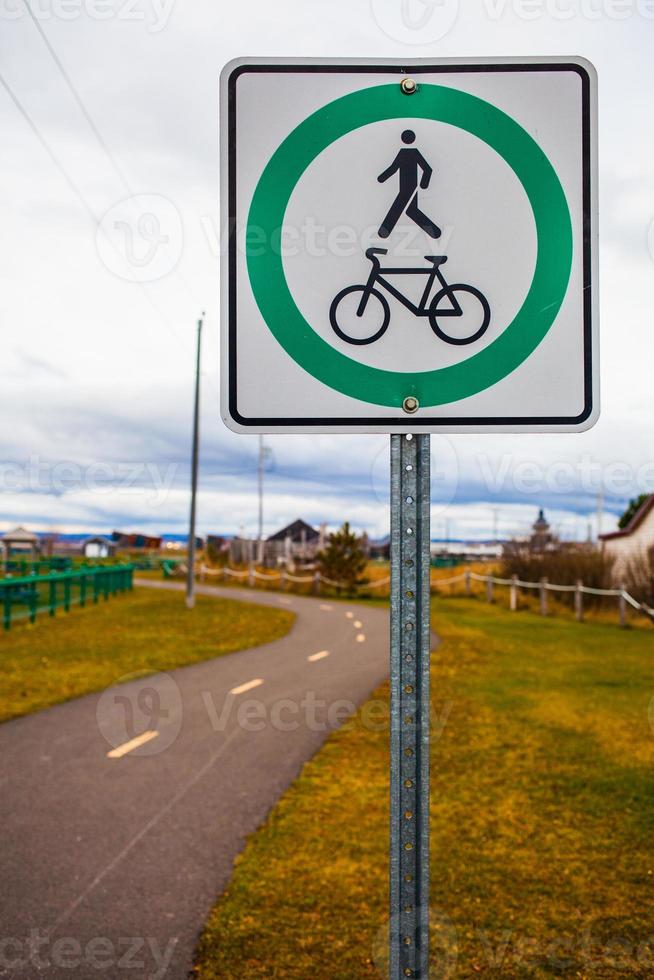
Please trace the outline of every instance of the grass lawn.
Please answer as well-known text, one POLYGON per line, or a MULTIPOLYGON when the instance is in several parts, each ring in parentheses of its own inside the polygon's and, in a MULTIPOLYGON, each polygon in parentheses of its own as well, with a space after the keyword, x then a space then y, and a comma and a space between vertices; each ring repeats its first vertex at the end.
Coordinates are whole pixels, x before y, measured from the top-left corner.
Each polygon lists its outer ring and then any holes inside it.
POLYGON ((274 640, 285 635, 296 617, 290 612, 234 601, 198 596, 193 612, 186 609, 183 594, 138 589, 83 608, 75 608, 69 613, 59 612, 53 621, 43 614, 32 627, 26 622, 0 636, 0 721, 16 717, 104 687, 135 671, 168 670, 274 640))
MULTIPOLYGON (((648 705, 654 690, 654 637, 648 632, 538 618, 473 601, 440 598, 433 601, 434 625, 444 642, 433 657, 432 698, 442 733, 434 732, 432 756, 432 980, 452 977, 535 978, 609 978, 654 976, 654 779, 654 735, 648 721, 648 705)), ((380 730, 370 706, 330 739, 275 808, 263 828, 249 839, 230 885, 212 913, 198 950, 196 970, 201 980, 238 980, 243 977, 343 980, 383 976, 387 890, 387 730, 380 730)), ((386 689, 375 696, 387 701, 386 689)))

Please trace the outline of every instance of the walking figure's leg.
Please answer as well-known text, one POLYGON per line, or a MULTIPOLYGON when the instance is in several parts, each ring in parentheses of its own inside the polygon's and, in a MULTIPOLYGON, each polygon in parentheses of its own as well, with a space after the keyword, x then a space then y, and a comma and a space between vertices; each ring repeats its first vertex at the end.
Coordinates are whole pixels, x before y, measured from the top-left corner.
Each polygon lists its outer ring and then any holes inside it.
POLYGON ((396 198, 387 215, 383 220, 379 230, 379 237, 384 238, 388 238, 405 210, 410 194, 400 192, 396 198))
POLYGON ((423 230, 432 238, 437 238, 441 236, 441 229, 418 208, 418 194, 416 193, 410 203, 406 210, 406 214, 410 218, 423 230))

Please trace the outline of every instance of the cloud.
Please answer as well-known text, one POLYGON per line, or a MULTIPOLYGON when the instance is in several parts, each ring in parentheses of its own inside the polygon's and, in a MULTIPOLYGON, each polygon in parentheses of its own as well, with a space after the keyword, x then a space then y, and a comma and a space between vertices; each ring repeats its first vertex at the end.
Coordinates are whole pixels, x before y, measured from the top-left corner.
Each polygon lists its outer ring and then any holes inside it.
MULTIPOLYGON (((1 458, 23 482, 23 491, 0 486, 0 521, 82 529, 110 529, 117 524, 161 530, 183 530, 187 521, 195 320, 205 307, 200 522, 203 530, 255 529, 257 438, 227 433, 218 416, 218 270, 220 258, 206 228, 218 229, 218 72, 223 63, 247 50, 273 55, 430 57, 434 46, 407 46, 381 32, 368 5, 332 0, 224 5, 198 0, 192 16, 177 2, 161 30, 153 30, 156 12, 149 0, 140 0, 137 19, 120 16, 121 2, 111 6, 117 15, 102 21, 85 14, 66 20, 53 16, 40 22, 134 191, 162 196, 179 212, 184 233, 179 261, 172 273, 155 283, 140 285, 122 280, 104 262, 96 246, 96 226, 4 93, 0 92, 3 131, 0 197, 3 225, 0 302, 3 336, 1 458), (70 464, 68 485, 57 466, 70 464), (126 488, 124 469, 131 467, 133 483, 126 488), (44 482, 31 485, 30 466, 44 482)), ((468 436, 434 441, 434 528, 449 526, 472 536, 490 536, 495 518, 507 533, 527 528, 537 507, 544 505, 566 532, 582 535, 604 484, 607 512, 616 515, 628 497, 654 488, 648 419, 652 416, 650 297, 653 265, 646 234, 654 213, 654 182, 649 167, 654 139, 646 125, 653 71, 649 39, 641 18, 562 21, 547 15, 529 22, 512 3, 494 20, 483 5, 464 1, 451 31, 438 44, 438 56, 483 55, 579 50, 596 62, 602 82, 601 118, 603 419, 594 431, 578 436, 468 436)), ((346 518, 378 535, 388 528, 388 441, 386 437, 268 437, 275 461, 266 478, 266 526, 270 531, 296 516, 335 524, 346 518)), ((125 197, 125 191, 28 17, 1 21, 0 50, 6 76, 72 179, 99 217, 125 197)))

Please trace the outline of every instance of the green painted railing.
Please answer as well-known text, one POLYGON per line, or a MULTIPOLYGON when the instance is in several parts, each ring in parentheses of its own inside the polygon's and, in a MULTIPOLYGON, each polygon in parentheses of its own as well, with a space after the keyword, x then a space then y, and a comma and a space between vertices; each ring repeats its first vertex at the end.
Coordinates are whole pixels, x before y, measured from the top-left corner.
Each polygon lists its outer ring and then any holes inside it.
POLYGON ((58 609, 63 608, 67 613, 74 604, 84 607, 88 602, 97 603, 101 597, 106 601, 110 596, 133 588, 133 565, 125 565, 87 567, 65 572, 42 575, 32 575, 0 579, 0 607, 2 611, 4 629, 8 631, 15 620, 26 619, 34 623, 38 614, 47 613, 53 617, 58 609))
POLYGON ((19 575, 24 576, 45 574, 72 570, 73 563, 70 557, 57 556, 49 558, 30 559, 12 556, 0 561, 0 574, 3 573, 14 576, 19 575))

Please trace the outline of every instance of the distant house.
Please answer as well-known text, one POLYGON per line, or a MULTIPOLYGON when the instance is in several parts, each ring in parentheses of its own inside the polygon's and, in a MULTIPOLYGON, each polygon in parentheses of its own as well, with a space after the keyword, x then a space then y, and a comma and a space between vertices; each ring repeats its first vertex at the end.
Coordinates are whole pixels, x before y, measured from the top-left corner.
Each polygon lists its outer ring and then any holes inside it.
POLYGON ((111 534, 111 539, 117 549, 133 551, 156 551, 160 550, 162 543, 162 538, 138 533, 126 533, 115 531, 111 534))
POLYGON ((317 542, 320 537, 320 532, 314 528, 302 519, 298 519, 271 535, 267 537, 267 542, 283 542, 290 541, 293 545, 306 546, 317 542))
POLYGON ((390 560, 390 537, 386 536, 385 538, 378 540, 368 540, 367 545, 367 553, 369 558, 373 560, 390 560))
POLYGON ((237 537, 230 542, 230 557, 233 562, 241 563, 258 560, 269 566, 280 565, 292 567, 297 563, 311 563, 324 545, 325 537, 324 525, 319 531, 302 519, 298 519, 267 537, 259 552, 256 541, 237 537))
POLYGON ((81 544, 81 551, 84 557, 93 559, 110 557, 115 553, 117 546, 113 540, 101 535, 96 535, 85 539, 81 544))
POLYGON ((630 563, 649 558, 654 563, 654 494, 651 494, 643 503, 624 529, 600 535, 600 539, 604 554, 613 559, 615 563, 613 569, 614 576, 618 581, 625 573, 630 563))

